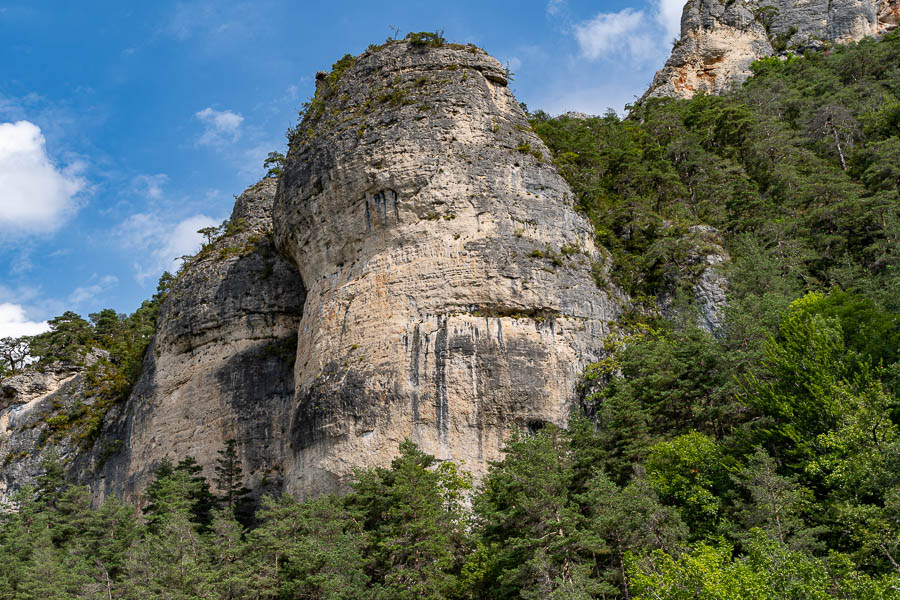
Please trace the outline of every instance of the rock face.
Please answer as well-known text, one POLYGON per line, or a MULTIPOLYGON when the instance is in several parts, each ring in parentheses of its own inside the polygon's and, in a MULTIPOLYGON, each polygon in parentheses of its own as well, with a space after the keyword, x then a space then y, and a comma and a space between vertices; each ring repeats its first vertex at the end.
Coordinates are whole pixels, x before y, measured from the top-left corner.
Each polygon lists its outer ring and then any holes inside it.
POLYGON ((684 8, 681 24, 681 36, 665 66, 657 72, 645 97, 691 97, 700 91, 716 95, 748 78, 750 65, 758 59, 791 51, 799 52, 808 48, 821 48, 828 44, 846 43, 877 35, 894 28, 900 23, 900 0, 689 0, 684 8))
POLYGON ((333 489, 357 467, 388 464, 405 436, 439 458, 458 460, 478 478, 496 458, 510 430, 564 422, 575 398, 574 387, 586 362, 595 360, 610 322, 619 313, 620 297, 611 287, 599 288, 592 275, 606 270, 606 252, 594 246, 591 225, 572 209, 573 193, 546 160, 550 154, 530 128, 498 62, 475 47, 450 45, 434 48, 399 41, 343 61, 331 75, 319 77, 318 93, 294 138, 278 188, 274 216, 276 244, 298 267, 308 293, 300 328, 294 377, 295 405, 289 431, 292 448, 285 465, 285 490, 299 496, 333 489))
MULTIPOLYGON (((41 465, 44 452, 50 448, 46 443, 54 432, 54 417, 69 413, 76 403, 91 405, 94 399, 86 397, 84 386, 84 367, 58 364, 41 371, 28 372, 5 379, 0 387, 0 465, 0 509, 9 504, 15 491, 26 485, 35 484, 39 475, 43 472, 41 465)), ((81 449, 77 440, 68 435, 59 435, 53 440, 58 456, 64 461, 70 461, 81 449)))
POLYGON ((63 369, 4 382, 0 411, 0 451, 8 457, 0 478, 0 500, 40 473, 40 442, 54 435, 70 474, 91 484, 97 503, 113 493, 138 504, 157 465, 193 455, 211 481, 218 451, 235 438, 247 487, 260 491, 285 491, 299 497, 340 489, 355 468, 388 464, 407 436, 440 459, 455 459, 479 479, 497 458, 510 431, 564 423, 577 397, 576 386, 585 365, 595 360, 626 299, 606 279, 608 253, 594 245, 593 227, 573 210, 573 193, 548 162, 549 154, 509 90, 502 65, 475 47, 442 44, 438 47, 398 41, 339 62, 335 71, 317 76, 319 91, 295 136, 280 180, 264 180, 238 197, 227 231, 188 262, 160 307, 157 332, 147 352, 139 380, 126 403, 92 408, 84 369, 63 369), (91 434, 57 435, 55 416, 84 414, 91 434))
POLYGON ((175 462, 189 454, 208 469, 204 474, 212 480, 217 453, 231 437, 236 440, 246 482, 254 487, 279 488, 285 446, 283 424, 287 422, 293 396, 293 361, 296 350, 296 334, 306 292, 294 267, 276 253, 272 239, 271 212, 276 183, 268 178, 243 193, 236 201, 228 234, 208 246, 187 265, 160 308, 158 330, 146 356, 141 376, 120 416, 109 425, 108 435, 119 440, 122 451, 108 459, 92 485, 99 500, 111 492, 136 501, 159 463, 167 456, 175 462))

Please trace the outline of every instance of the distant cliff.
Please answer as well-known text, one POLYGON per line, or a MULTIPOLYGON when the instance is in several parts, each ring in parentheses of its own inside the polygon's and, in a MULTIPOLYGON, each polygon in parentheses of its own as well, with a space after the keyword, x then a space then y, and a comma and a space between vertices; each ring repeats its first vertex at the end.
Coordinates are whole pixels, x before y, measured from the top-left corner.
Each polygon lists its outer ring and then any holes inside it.
POLYGON ((690 97, 699 92, 719 94, 733 84, 743 82, 750 74, 749 66, 755 61, 766 56, 781 55, 791 51, 799 53, 808 48, 824 48, 834 44, 856 41, 868 36, 876 36, 894 28, 900 23, 900 0, 689 0, 684 8, 681 24, 681 35, 664 67, 657 72, 645 97, 690 97))

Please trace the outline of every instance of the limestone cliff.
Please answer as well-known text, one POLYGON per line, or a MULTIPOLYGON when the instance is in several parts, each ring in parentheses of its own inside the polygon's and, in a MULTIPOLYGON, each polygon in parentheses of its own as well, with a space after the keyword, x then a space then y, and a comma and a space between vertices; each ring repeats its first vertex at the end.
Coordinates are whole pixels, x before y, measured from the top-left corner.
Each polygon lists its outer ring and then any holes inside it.
POLYGON ((342 61, 331 75, 321 76, 316 97, 294 137, 275 201, 275 237, 280 250, 293 259, 309 292, 300 325, 295 372, 295 407, 290 428, 291 451, 285 466, 285 490, 298 495, 332 489, 356 467, 387 464, 403 438, 410 437, 437 458, 461 460, 478 478, 496 458, 510 430, 566 421, 582 366, 593 359, 620 307, 617 294, 596 284, 591 270, 602 276, 607 263, 604 251, 594 246, 591 225, 572 209, 573 193, 549 163, 549 152, 530 128, 498 61, 473 46, 444 45, 437 48, 399 41, 342 61))
MULTIPOLYGON (((194 456, 211 479, 217 455, 228 439, 236 439, 246 484, 260 491, 286 491, 300 497, 341 488, 354 468, 388 464, 408 436, 440 459, 457 459, 478 478, 483 475, 513 429, 565 422, 576 397, 576 386, 585 364, 595 360, 625 299, 606 279, 608 253, 594 245, 593 227, 573 209, 573 193, 549 162, 549 155, 508 88, 505 71, 497 61, 473 46, 396 41, 339 62, 332 74, 320 73, 317 95, 294 135, 281 179, 266 179, 239 196, 226 233, 188 261, 160 307, 156 334, 145 356, 142 373, 128 400, 108 409, 99 439, 62 447, 70 474, 91 484, 97 501, 113 493, 138 503, 159 462, 194 456)), ((34 480, 40 457, 29 455, 56 409, 79 400, 81 371, 47 374, 53 380, 0 410, 0 448, 10 456, 0 492, 34 480)))
POLYGON ((86 413, 99 401, 90 393, 85 385, 86 368, 95 362, 95 356, 87 357, 85 366, 58 363, 37 371, 26 372, 4 380, 0 388, 0 466, 0 508, 11 502, 16 491, 23 486, 35 484, 42 471, 41 462, 51 446, 63 462, 70 464, 77 458, 85 455, 86 446, 82 428, 62 428, 69 423, 67 415, 77 412, 86 413))
POLYGON ((688 0, 684 8, 681 24, 681 35, 664 67, 657 72, 645 97, 690 97, 699 92, 717 94, 747 79, 751 63, 763 57, 812 48, 822 48, 828 45, 856 41, 868 36, 876 36, 897 26, 900 21, 900 0, 688 0))
POLYGON ((276 182, 268 178, 243 193, 236 201, 228 232, 190 260, 160 308, 157 333, 147 353, 141 377, 120 415, 110 420, 107 437, 118 440, 122 451, 108 458, 97 476, 89 478, 99 499, 112 492, 136 501, 159 462, 167 456, 174 461, 189 455, 207 468, 206 476, 211 478, 218 451, 230 437, 236 440, 247 483, 257 488, 269 481, 274 489, 280 488, 280 470, 285 450, 283 424, 293 402, 293 366, 298 321, 306 294, 293 266, 276 254, 272 238, 271 211, 276 182))

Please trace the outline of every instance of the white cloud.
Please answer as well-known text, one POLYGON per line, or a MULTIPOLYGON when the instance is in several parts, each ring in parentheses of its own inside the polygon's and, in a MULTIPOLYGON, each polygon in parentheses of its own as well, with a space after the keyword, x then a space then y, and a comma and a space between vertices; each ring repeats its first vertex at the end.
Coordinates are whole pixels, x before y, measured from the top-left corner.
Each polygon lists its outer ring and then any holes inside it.
POLYGON ((636 10, 632 8, 626 8, 618 12, 610 13, 598 13, 594 18, 575 25, 574 32, 581 54, 591 60, 604 59, 627 60, 639 64, 654 62, 663 63, 669 51, 671 40, 680 34, 680 21, 684 0, 654 0, 653 6, 647 9, 636 10))
POLYGON ((142 285, 147 279, 158 277, 164 270, 175 271, 179 267, 180 257, 196 253, 202 245, 203 236, 197 233, 199 229, 217 225, 221 222, 202 214, 192 216, 175 223, 166 223, 153 214, 139 213, 131 216, 118 227, 116 232, 123 246, 142 251, 142 261, 135 263, 136 278, 142 285))
POLYGON ((656 13, 656 20, 665 30, 668 38, 664 41, 668 43, 673 39, 680 37, 680 24, 685 0, 657 0, 656 13))
POLYGON ((0 338, 9 337, 18 337, 35 335, 49 330, 49 325, 45 322, 38 322, 32 321, 27 318, 25 309, 21 305, 10 303, 0 303, 0 338))
POLYGON ((168 176, 164 174, 155 174, 153 175, 140 175, 135 177, 132 182, 132 186, 137 193, 146 198, 152 200, 157 200, 161 198, 163 194, 163 187, 168 181, 168 176))
POLYGON ((89 302, 94 302, 99 299, 102 294, 118 283, 118 278, 114 276, 109 275, 99 278, 95 274, 88 283, 91 284, 76 288, 69 297, 69 303, 77 305, 89 302))
POLYGON ((655 47, 658 43, 647 29, 647 15, 643 12, 627 8, 615 13, 600 13, 590 20, 575 26, 575 36, 582 54, 589 59, 594 60, 602 57, 606 58, 625 55, 630 58, 643 61, 655 55, 655 47))
POLYGON ((160 248, 159 255, 162 260, 174 261, 182 256, 195 253, 201 247, 204 237, 197 231, 207 227, 219 225, 221 222, 204 215, 195 215, 177 223, 166 240, 165 245, 160 248))
POLYGON ((196 146, 221 146, 227 143, 234 143, 240 138, 240 126, 244 119, 241 115, 228 110, 220 111, 208 107, 194 114, 204 124, 204 131, 196 142, 196 146))
POLYGON ((549 15, 553 16, 558 14, 564 5, 567 0, 548 0, 546 11, 549 15))
POLYGON ((78 208, 76 196, 85 188, 86 181, 77 175, 77 165, 61 170, 55 166, 46 153, 45 140, 39 127, 28 121, 0 124, 0 236, 18 237, 23 234, 49 233, 57 230, 78 208))
POLYGON ((235 158, 240 174, 249 179, 258 179, 265 172, 263 168, 264 161, 270 152, 274 149, 280 149, 278 143, 270 142, 255 145, 244 150, 240 155, 235 158))
POLYGON ((245 40, 264 30, 269 24, 270 15, 266 9, 261 7, 259 2, 218 2, 214 0, 191 0, 177 3, 162 28, 162 33, 183 42, 193 40, 209 47, 214 47, 233 43, 238 40, 245 40))

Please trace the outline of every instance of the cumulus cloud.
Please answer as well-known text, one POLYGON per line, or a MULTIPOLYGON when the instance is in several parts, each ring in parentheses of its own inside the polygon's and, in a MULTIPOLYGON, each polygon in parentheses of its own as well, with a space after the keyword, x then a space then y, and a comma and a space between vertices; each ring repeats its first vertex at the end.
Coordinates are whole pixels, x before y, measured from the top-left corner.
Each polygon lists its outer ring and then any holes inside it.
POLYGON ((684 0, 655 0, 652 6, 645 9, 638 10, 627 8, 617 12, 602 12, 590 19, 574 26, 574 34, 582 55, 591 60, 603 59, 628 60, 637 63, 662 62, 668 53, 671 40, 679 35, 681 14, 684 0))
POLYGON ((0 303, 0 338, 9 337, 16 337, 36 335, 49 330, 49 325, 45 322, 40 322, 32 321, 27 318, 25 309, 21 305, 10 303, 0 303))
POLYGON ((195 253, 202 245, 203 237, 197 230, 212 226, 217 226, 220 222, 205 215, 196 215, 178 222, 166 237, 165 244, 160 248, 159 255, 162 260, 175 261, 182 256, 195 253))
POLYGON ((627 51, 631 56, 642 59, 653 51, 654 41, 651 35, 645 29, 646 15, 642 12, 627 8, 615 13, 601 13, 588 21, 575 26, 575 36, 583 55, 592 60, 612 54, 627 51))
POLYGON ((101 296, 105 292, 112 288, 118 281, 117 277, 110 275, 99 277, 95 274, 88 283, 88 285, 77 287, 69 297, 69 303, 77 305, 97 301, 101 296))
POLYGON ((0 123, 0 236, 19 236, 23 234, 48 233, 55 231, 77 210, 77 195, 85 188, 86 182, 76 174, 77 167, 59 169, 50 159, 46 152, 45 139, 39 127, 28 121, 19 121, 14 123, 0 123))
POLYGON ((208 107, 194 114, 200 120, 204 127, 203 132, 196 142, 196 146, 211 146, 215 147, 236 142, 240 136, 240 126, 244 119, 241 115, 230 110, 219 111, 208 107))
POLYGON ((208 216, 200 214, 189 217, 177 222, 165 222, 155 215, 143 213, 139 213, 131 216, 118 227, 116 233, 124 246, 141 250, 143 254, 143 259, 135 264, 136 278, 143 285, 148 279, 157 277, 165 270, 176 271, 180 264, 180 257, 196 253, 202 245, 203 237, 197 231, 221 223, 208 216))
POLYGON ((164 185, 168 182, 168 176, 164 174, 155 174, 153 175, 138 175, 133 179, 132 184, 133 189, 139 194, 150 200, 156 200, 162 198, 164 185))

